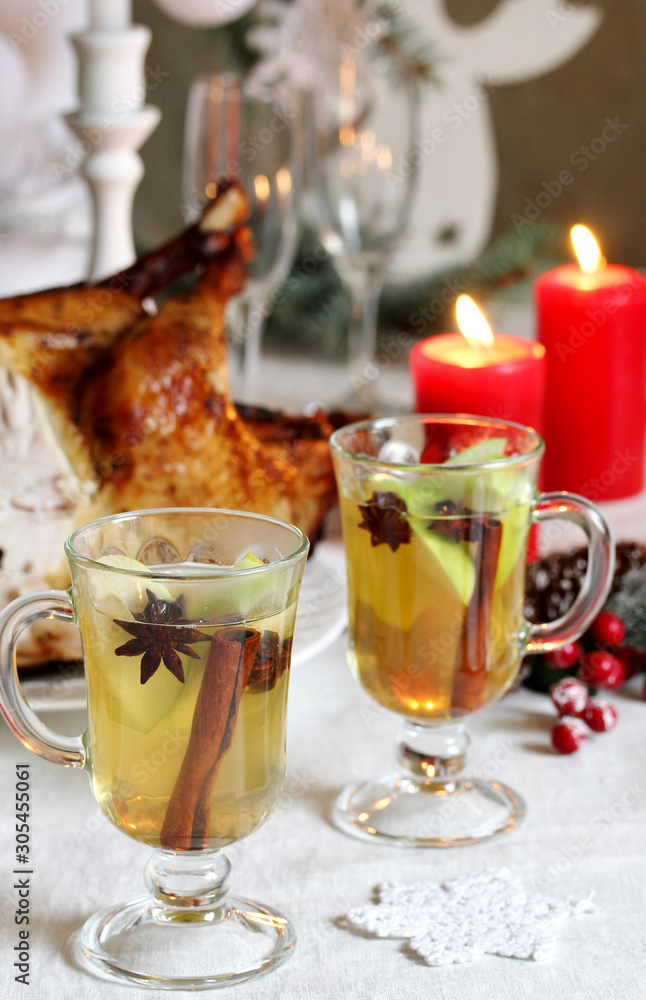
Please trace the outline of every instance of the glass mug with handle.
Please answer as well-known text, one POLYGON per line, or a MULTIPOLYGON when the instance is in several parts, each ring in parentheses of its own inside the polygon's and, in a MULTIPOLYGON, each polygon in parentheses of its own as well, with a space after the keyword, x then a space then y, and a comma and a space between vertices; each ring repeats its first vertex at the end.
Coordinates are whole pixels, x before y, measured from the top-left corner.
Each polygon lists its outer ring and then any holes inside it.
POLYGON ((64 545, 73 581, 70 591, 42 591, 15 600, 0 616, 0 708, 13 733, 30 749, 52 762, 87 769, 98 805, 119 830, 156 850, 144 873, 151 895, 122 906, 106 908, 89 919, 80 933, 77 950, 82 964, 103 977, 159 989, 200 989, 230 985, 272 968, 289 954, 296 939, 287 918, 265 906, 227 896, 232 869, 221 849, 252 833, 272 813, 280 797, 285 771, 285 724, 288 676, 297 600, 309 543, 299 528, 259 515, 221 510, 167 509, 120 514, 80 527, 64 545), (43 617, 76 624, 80 630, 87 687, 88 730, 80 739, 52 733, 31 711, 21 693, 15 669, 15 645, 22 629, 43 617), (151 770, 140 767, 142 758, 160 764, 151 770))
POLYGON ((508 786, 462 775, 469 741, 463 718, 499 699, 510 687, 526 654, 548 651, 579 638, 602 607, 612 581, 614 553, 610 529, 599 511, 588 500, 565 493, 537 494, 536 482, 544 444, 537 433, 520 425, 478 417, 445 415, 417 415, 360 422, 335 431, 331 443, 339 490, 348 574, 349 626, 349 663, 370 697, 404 718, 399 745, 399 772, 344 789, 335 806, 335 824, 360 838, 403 846, 458 846, 512 830, 525 813, 524 801, 508 786), (588 566, 582 589, 567 614, 555 622, 530 625, 523 614, 527 541, 530 525, 556 518, 572 521, 584 530, 588 543, 588 566))

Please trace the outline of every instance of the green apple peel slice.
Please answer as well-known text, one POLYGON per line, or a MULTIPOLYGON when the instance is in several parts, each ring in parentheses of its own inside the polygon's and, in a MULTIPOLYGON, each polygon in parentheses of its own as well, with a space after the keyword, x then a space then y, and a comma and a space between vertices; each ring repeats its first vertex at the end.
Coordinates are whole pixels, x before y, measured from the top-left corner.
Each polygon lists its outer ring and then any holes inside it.
POLYGON ((231 565, 206 565, 194 564, 196 574, 213 577, 193 592, 192 588, 187 587, 187 614, 205 623, 216 624, 221 621, 231 624, 232 620, 251 622, 256 619, 272 615, 284 607, 284 576, 282 572, 271 572, 271 565, 252 553, 248 552, 231 565))
POLYGON ((453 541, 428 530, 429 521, 437 518, 437 511, 432 508, 443 499, 435 487, 429 487, 429 481, 421 478, 406 482, 403 478, 384 474, 376 474, 370 480, 371 492, 394 492, 406 505, 408 515, 404 515, 417 538, 425 545, 436 563, 440 566, 461 602, 465 605, 469 604, 475 585, 475 569, 467 543, 453 541))
MULTIPOLYGON (((282 588, 277 586, 280 578, 272 573, 266 573, 244 582, 249 588, 249 619, 254 619, 270 616, 282 609, 284 602, 282 598, 282 588)), ((247 569, 263 567, 267 564, 261 559, 249 552, 234 564, 234 569, 247 569)))
MULTIPOLYGON (((526 540, 530 517, 531 482, 523 469, 510 469, 488 470, 484 482, 484 505, 501 511, 502 533, 495 582, 495 590, 501 589, 515 567, 526 540)), ((443 465, 450 466, 466 465, 475 462, 492 462, 503 458, 508 439, 501 437, 479 442, 448 459, 443 465)))
MULTIPOLYGON (((130 618, 144 608, 147 602, 147 590, 151 591, 156 597, 172 603, 173 597, 165 585, 153 579, 136 577, 125 573, 106 573, 92 571, 92 579, 90 589, 92 601, 96 608, 103 613, 113 617, 130 618)), ((105 554, 95 561, 111 568, 147 574, 151 571, 147 565, 124 554, 105 554)))
POLYGON ((468 473, 457 467, 503 460, 507 441, 504 436, 481 441, 457 453, 443 463, 448 475, 443 477, 439 466, 437 476, 422 476, 399 472, 374 474, 369 481, 371 492, 393 492, 405 502, 411 528, 445 571, 456 593, 465 605, 469 603, 475 584, 475 569, 468 542, 455 542, 428 530, 428 521, 437 517, 437 504, 452 500, 457 506, 501 517, 503 528, 495 584, 496 589, 502 587, 513 570, 525 542, 528 529, 532 488, 529 477, 524 469, 491 469, 468 473))
POLYGON ((265 565, 264 561, 250 552, 248 552, 234 564, 233 569, 246 569, 259 567, 265 565))
POLYGON ((446 466, 459 466, 471 464, 479 464, 504 458, 504 454, 507 443, 507 439, 503 437, 498 437, 480 441, 455 454, 441 463, 446 466))
POLYGON ((398 470, 391 473, 376 473, 369 481, 369 488, 378 491, 393 491, 406 502, 409 513, 414 516, 431 517, 436 516, 436 504, 446 501, 454 502, 459 507, 479 511, 500 512, 520 504, 528 504, 532 496, 532 487, 528 472, 523 468, 502 468, 475 469, 472 473, 461 467, 499 461, 505 458, 506 438, 498 437, 479 442, 457 453, 440 465, 435 467, 437 471, 431 476, 417 475, 398 470), (441 474, 446 468, 446 475, 441 474))
POLYGON ((502 516, 502 534, 494 587, 498 591, 505 583, 514 569, 521 552, 524 548, 526 542, 530 521, 530 504, 523 504, 506 511, 502 516))
MULTIPOLYGON (((177 711, 180 700, 185 700, 185 692, 201 682, 201 672, 194 669, 198 661, 181 656, 186 681, 182 683, 162 664, 143 686, 140 681, 140 657, 114 657, 114 662, 104 664, 101 680, 109 717, 114 721, 144 734, 149 733, 162 722, 168 727, 173 714, 177 711)), ((114 647, 115 633, 111 628, 105 636, 114 647)), ((201 656, 205 655, 200 644, 197 649, 201 656)), ((123 637, 127 642, 128 636, 123 631, 123 637)))
MULTIPOLYGON (((183 692, 184 685, 162 665, 144 686, 140 681, 140 658, 115 658, 115 662, 108 664, 107 659, 101 672, 101 681, 109 715, 112 720, 144 734, 150 732, 168 715, 183 692)), ((129 621, 146 606, 149 591, 161 600, 172 602, 173 597, 167 587, 157 580, 132 576, 128 573, 106 573, 94 571, 90 590, 93 604, 102 617, 98 628, 105 629, 105 648, 111 650, 128 641, 128 634, 115 624, 115 619, 129 621)), ((146 573, 150 572, 148 565, 123 554, 118 553, 101 556, 96 561, 110 568, 146 573)), ((183 660, 185 679, 189 679, 192 668, 192 660, 186 656, 183 660)))
POLYGON ((462 542, 455 542, 428 530, 428 524, 409 520, 409 524, 416 535, 424 544, 446 575, 459 599, 465 606, 469 605, 475 586, 475 567, 469 551, 468 543, 462 542))

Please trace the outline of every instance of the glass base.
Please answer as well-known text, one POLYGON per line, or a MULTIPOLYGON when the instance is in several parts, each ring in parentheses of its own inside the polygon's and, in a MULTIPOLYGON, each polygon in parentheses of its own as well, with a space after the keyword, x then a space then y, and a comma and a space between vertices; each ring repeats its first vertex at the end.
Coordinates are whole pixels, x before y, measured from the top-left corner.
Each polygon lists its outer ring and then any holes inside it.
POLYGON ((499 782, 465 778, 451 781, 426 780, 407 775, 391 774, 378 779, 344 789, 334 806, 333 821, 340 830, 360 839, 401 847, 453 847, 471 844, 514 830, 525 815, 525 802, 512 790, 499 782))
POLYGON ((102 978, 123 984, 133 984, 143 988, 197 990, 230 986, 267 972, 276 967, 288 957, 296 942, 294 930, 286 918, 277 912, 250 901, 227 897, 217 909, 180 911, 158 906, 156 900, 147 897, 122 906, 102 910, 89 919, 82 928, 75 943, 76 955, 83 967, 102 978))

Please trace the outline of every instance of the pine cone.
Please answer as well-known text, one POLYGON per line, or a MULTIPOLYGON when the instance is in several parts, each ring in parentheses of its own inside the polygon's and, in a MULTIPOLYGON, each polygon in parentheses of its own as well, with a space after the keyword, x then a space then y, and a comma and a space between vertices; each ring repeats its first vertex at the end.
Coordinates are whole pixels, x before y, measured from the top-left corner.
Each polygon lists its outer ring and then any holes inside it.
MULTIPOLYGON (((531 564, 527 572, 525 599, 525 615, 530 622, 548 622, 564 615, 571 606, 579 591, 587 566, 587 549, 581 548, 569 553, 554 553, 531 564)), ((646 546, 635 542, 618 542, 616 548, 616 564, 611 595, 620 590, 624 579, 629 572, 646 567, 646 546)))

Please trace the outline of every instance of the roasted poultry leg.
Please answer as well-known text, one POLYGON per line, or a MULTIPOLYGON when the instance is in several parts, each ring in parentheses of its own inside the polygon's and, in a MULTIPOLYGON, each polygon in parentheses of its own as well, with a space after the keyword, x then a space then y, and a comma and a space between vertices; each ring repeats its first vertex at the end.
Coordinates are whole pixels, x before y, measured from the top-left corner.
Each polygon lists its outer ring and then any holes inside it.
MULTIPOLYGON (((66 524, 51 524, 58 534, 58 544, 51 549, 61 555, 64 535, 75 525, 111 512, 162 506, 209 506, 257 511, 296 523, 314 537, 334 496, 334 480, 323 421, 312 422, 318 433, 308 433, 304 448, 297 435, 277 441, 256 432, 260 422, 247 426, 229 396, 226 367, 225 306, 242 289, 251 246, 245 223, 249 207, 243 191, 232 184, 207 209, 200 224, 124 272, 96 286, 39 293, 0 302, 0 361, 6 370, 5 378, 27 387, 34 410, 42 416, 41 430, 58 455, 61 502, 66 524), (202 273, 190 290, 165 300, 156 314, 148 314, 141 303, 171 278, 192 268, 202 273)), ((5 562, 6 580, 23 572, 22 589, 62 580, 60 559, 47 563, 41 555, 18 565, 5 562)), ((8 548, 12 517, 0 517, 0 548, 8 548)), ((62 654, 60 649, 32 650, 31 658, 62 654)), ((5 586, 5 599, 14 596, 5 586)))

